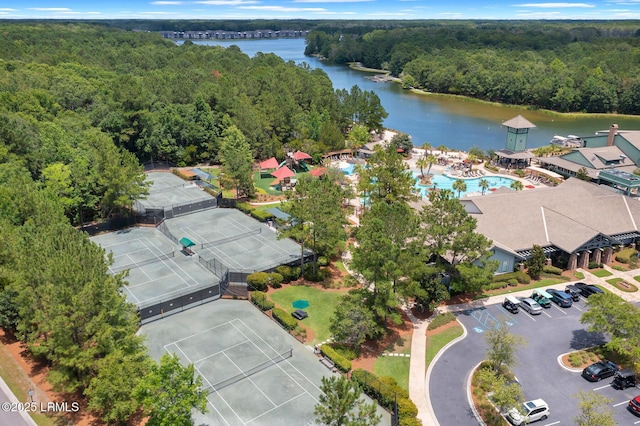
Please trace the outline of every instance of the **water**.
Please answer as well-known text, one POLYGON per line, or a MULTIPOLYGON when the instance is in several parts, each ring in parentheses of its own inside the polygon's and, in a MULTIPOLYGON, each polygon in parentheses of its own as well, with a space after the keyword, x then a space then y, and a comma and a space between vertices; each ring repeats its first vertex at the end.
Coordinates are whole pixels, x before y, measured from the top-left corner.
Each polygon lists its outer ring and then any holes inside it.
MULTIPOLYGON (((503 186, 509 188, 511 184, 514 180, 506 177, 492 176, 484 176, 479 178, 467 179, 463 179, 468 189, 460 192, 460 198, 470 193, 482 193, 482 189, 479 182, 483 179, 489 183, 489 191, 494 190, 503 186)), ((431 185, 423 185, 419 183, 418 173, 414 173, 417 182, 415 188, 420 191, 421 196, 424 197, 428 196, 428 189, 431 188, 445 189, 450 190, 457 196, 459 192, 453 189, 453 183, 458 179, 439 174, 435 174, 432 176, 431 185)))
POLYGON ((421 146, 425 141, 435 147, 442 145, 459 150, 467 150, 471 147, 476 146, 484 150, 498 150, 504 148, 507 134, 501 123, 520 114, 537 126, 529 131, 527 148, 532 148, 547 145, 554 135, 564 135, 573 134, 581 136, 593 135, 596 131, 608 129, 612 123, 617 123, 622 130, 640 130, 640 117, 613 118, 609 117, 560 118, 535 111, 530 111, 522 108, 493 105, 471 101, 467 99, 436 95, 423 95, 404 90, 397 83, 376 83, 364 77, 371 74, 353 70, 344 65, 329 65, 313 57, 304 57, 305 39, 269 39, 265 40, 211 40, 193 41, 198 44, 228 46, 237 44, 243 52, 252 57, 258 52, 274 53, 287 61, 293 61, 299 64, 304 62, 315 68, 322 68, 331 79, 335 89, 350 89, 354 84, 365 90, 374 91, 379 97, 383 106, 390 115, 384 122, 385 127, 410 134, 415 146, 421 146))

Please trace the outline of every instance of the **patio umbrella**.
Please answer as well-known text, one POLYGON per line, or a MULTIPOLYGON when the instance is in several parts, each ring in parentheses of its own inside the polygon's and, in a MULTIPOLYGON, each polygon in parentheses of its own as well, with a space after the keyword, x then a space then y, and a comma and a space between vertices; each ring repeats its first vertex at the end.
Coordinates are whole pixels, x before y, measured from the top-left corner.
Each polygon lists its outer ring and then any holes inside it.
POLYGON ((299 300, 301 299, 294 301, 292 304, 293 307, 297 309, 304 309, 308 307, 309 307, 309 301, 305 300, 299 300))

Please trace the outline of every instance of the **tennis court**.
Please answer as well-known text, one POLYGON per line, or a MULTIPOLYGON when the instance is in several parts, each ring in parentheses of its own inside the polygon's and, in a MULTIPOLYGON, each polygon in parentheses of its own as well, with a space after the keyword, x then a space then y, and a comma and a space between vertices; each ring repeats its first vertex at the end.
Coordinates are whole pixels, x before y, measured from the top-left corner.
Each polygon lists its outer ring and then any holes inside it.
MULTIPOLYGON (((313 411, 320 394, 321 376, 333 374, 320 363, 310 348, 300 343, 246 301, 230 300, 220 300, 215 303, 200 306, 167 318, 162 321, 144 325, 141 329, 151 354, 157 360, 166 352, 178 355, 184 364, 193 363, 208 390, 208 413, 195 415, 195 424, 242 426, 280 425, 285 426, 314 425, 313 411)), ((385 413, 383 424, 390 424, 389 414, 385 413)))
POLYGON ((235 209, 226 209, 216 208, 166 220, 166 225, 177 238, 185 237, 197 244, 192 248, 204 259, 216 258, 229 268, 235 270, 259 271, 269 269, 279 265, 293 262, 300 258, 300 245, 289 239, 278 240, 276 233, 260 222, 235 209))
POLYGON ((188 256, 183 253, 156 228, 138 227, 95 236, 91 239, 113 255, 114 263, 110 268, 111 273, 115 273, 128 269, 130 275, 125 279, 130 283, 122 289, 127 297, 128 301, 139 306, 147 306, 151 304, 171 299, 205 285, 219 282, 220 278, 201 265, 195 256, 188 256))
POLYGON ((156 208, 187 204, 199 201, 205 199, 213 199, 214 197, 201 189, 193 182, 186 182, 179 177, 171 173, 163 172, 151 172, 147 174, 147 181, 153 181, 148 198, 144 200, 138 200, 139 204, 145 208, 156 208))

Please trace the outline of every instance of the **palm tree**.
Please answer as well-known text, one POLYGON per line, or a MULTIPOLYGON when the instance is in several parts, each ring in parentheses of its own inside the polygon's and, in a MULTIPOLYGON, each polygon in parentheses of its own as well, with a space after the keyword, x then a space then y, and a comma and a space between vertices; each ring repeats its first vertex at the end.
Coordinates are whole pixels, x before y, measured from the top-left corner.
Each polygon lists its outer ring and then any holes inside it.
POLYGON ((426 153, 430 154, 430 151, 432 148, 431 144, 429 142, 425 142, 421 147, 424 151, 425 149, 425 156, 428 154, 426 153))
POLYGON ((430 174, 430 170, 433 164, 437 161, 436 157, 432 154, 429 154, 425 159, 425 160, 428 164, 428 167, 427 174, 430 174))
POLYGON ((465 181, 461 179, 458 179, 453 182, 452 188, 458 192, 458 198, 460 198, 460 196, 461 192, 465 192, 467 190, 467 186, 465 181))
POLYGON ((510 188, 514 190, 515 191, 520 191, 524 189, 524 185, 521 181, 515 180, 510 184, 510 188))
POLYGON ((488 188, 489 190, 490 185, 488 181, 489 180, 482 178, 479 182, 479 187, 480 187, 482 191, 482 195, 484 195, 485 192, 488 188))
POLYGON ((423 157, 422 157, 416 161, 416 165, 420 168, 420 173, 421 173, 420 177, 424 177, 424 175, 423 168, 428 165, 428 163, 427 158, 423 157))
POLYGON ((445 153, 449 150, 448 149, 446 145, 439 145, 437 148, 437 149, 439 152, 444 154, 445 153))

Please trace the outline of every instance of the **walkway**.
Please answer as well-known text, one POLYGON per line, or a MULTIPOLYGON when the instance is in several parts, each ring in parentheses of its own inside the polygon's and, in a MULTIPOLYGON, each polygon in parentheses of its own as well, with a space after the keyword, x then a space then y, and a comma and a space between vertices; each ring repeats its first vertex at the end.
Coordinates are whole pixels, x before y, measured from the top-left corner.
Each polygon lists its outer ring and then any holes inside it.
MULTIPOLYGON (((439 426, 439 422, 432 413, 429 394, 429 378, 426 373, 425 359, 426 349, 426 331, 428 324, 428 320, 422 321, 411 315, 410 311, 406 310, 409 317, 414 325, 411 349, 409 387, 410 398, 418 408, 418 417, 422 422, 423 426, 439 426)), ((619 271, 604 265, 604 269, 608 270, 613 275, 600 279, 586 270, 578 269, 585 275, 584 279, 543 287, 542 289, 552 288, 563 289, 565 285, 579 281, 591 284, 597 284, 626 300, 632 303, 640 303, 640 290, 632 293, 622 292, 605 281, 609 278, 619 277, 630 283, 640 285, 633 277, 640 276, 640 269, 629 271, 619 271)), ((502 303, 505 295, 498 295, 463 304, 442 306, 438 308, 439 313, 446 312, 458 312, 471 308, 502 303)), ((532 289, 509 293, 516 297, 527 297, 531 295, 532 289)))

